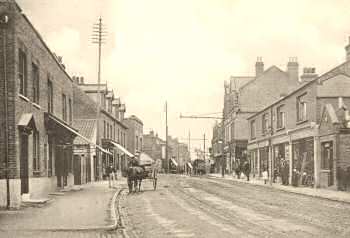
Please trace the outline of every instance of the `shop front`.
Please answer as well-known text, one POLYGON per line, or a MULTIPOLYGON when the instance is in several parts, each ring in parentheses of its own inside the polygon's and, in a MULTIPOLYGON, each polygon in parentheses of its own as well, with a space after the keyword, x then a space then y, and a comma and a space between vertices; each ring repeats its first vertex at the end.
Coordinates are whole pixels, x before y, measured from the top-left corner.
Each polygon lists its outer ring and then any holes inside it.
POLYGON ((273 148, 273 160, 272 164, 273 168, 273 180, 271 180, 275 183, 280 183, 284 185, 288 185, 289 171, 289 150, 288 143, 279 143, 281 144, 274 145, 273 148))
POLYGON ((313 137, 308 137, 310 138, 305 138, 298 140, 293 141, 292 144, 292 186, 301 186, 314 187, 314 141, 313 137))
POLYGON ((259 171, 259 176, 261 176, 262 172, 266 170, 267 171, 269 171, 269 147, 267 146, 265 147, 263 147, 259 148, 259 162, 260 166, 259 171))
POLYGON ((253 177, 257 176, 259 174, 258 165, 258 150, 256 149, 249 151, 249 161, 251 169, 251 173, 253 177))

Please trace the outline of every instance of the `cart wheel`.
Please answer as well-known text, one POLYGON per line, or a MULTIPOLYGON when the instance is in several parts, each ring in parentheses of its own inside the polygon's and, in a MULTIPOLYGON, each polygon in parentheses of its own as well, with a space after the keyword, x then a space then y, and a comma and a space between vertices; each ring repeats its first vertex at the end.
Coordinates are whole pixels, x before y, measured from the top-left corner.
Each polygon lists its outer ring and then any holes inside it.
POLYGON ((153 180, 153 184, 154 190, 156 190, 157 182, 157 178, 154 178, 153 180))

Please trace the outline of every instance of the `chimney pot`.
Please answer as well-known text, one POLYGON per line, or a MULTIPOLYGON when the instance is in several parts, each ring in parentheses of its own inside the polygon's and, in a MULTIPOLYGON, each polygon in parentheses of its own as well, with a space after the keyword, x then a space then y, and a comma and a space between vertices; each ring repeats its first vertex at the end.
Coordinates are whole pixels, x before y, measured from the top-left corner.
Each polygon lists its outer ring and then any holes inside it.
POLYGON ((316 68, 314 67, 304 67, 303 70, 303 75, 300 76, 300 81, 303 82, 309 82, 318 77, 318 74, 316 74, 316 68))
POLYGON ((298 81, 299 77, 299 65, 297 61, 297 57, 290 57, 288 62, 287 65, 287 73, 290 79, 298 81))
POLYGON ((255 65, 256 77, 258 77, 263 74, 264 70, 264 64, 262 60, 262 57, 257 57, 257 60, 255 65))
POLYGON ((345 47, 346 55, 346 61, 349 61, 350 59, 350 36, 348 36, 348 43, 345 47))

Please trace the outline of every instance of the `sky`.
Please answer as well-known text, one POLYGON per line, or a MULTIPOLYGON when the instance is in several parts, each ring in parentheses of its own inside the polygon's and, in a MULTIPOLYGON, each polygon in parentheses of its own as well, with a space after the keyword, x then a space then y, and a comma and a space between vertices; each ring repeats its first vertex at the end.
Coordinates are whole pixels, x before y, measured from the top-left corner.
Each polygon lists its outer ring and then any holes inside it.
POLYGON ((297 57, 301 72, 303 67, 315 67, 320 75, 346 60, 344 48, 350 35, 350 1, 346 0, 204 0, 17 0, 19 5, 42 36, 50 49, 58 55, 62 56, 68 72, 71 76, 75 75, 84 76, 86 82, 97 83, 97 46, 91 43, 92 27, 101 15, 108 33, 102 54, 102 79, 126 105, 127 115, 136 115, 143 121, 145 134, 152 129, 165 139, 165 119, 164 104, 168 102, 168 114, 169 134, 186 143, 190 130, 192 140, 191 147, 203 148, 203 134, 208 140, 205 148, 209 147, 214 119, 180 119, 178 115, 193 115, 222 112, 223 104, 224 81, 229 79, 231 75, 238 76, 255 75, 255 59, 262 56, 266 70, 270 65, 275 65, 285 70, 289 57, 297 57))

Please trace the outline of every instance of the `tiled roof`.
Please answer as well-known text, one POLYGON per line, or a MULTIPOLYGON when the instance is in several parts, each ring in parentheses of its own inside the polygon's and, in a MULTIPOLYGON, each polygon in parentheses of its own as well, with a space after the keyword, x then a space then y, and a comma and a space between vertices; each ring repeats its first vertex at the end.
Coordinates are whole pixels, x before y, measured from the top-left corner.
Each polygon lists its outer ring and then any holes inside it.
MULTIPOLYGON (((95 119, 75 119, 73 122, 73 127, 77 129, 79 133, 90 140, 93 140, 95 135, 93 134, 95 133, 96 121, 95 119)), ((87 142, 80 137, 78 135, 74 140, 74 144, 88 144, 88 142, 87 142)))

